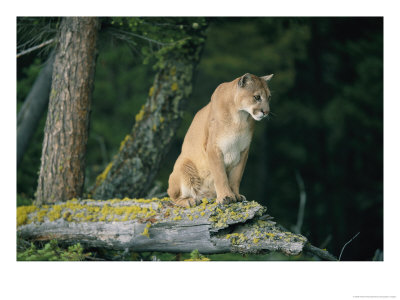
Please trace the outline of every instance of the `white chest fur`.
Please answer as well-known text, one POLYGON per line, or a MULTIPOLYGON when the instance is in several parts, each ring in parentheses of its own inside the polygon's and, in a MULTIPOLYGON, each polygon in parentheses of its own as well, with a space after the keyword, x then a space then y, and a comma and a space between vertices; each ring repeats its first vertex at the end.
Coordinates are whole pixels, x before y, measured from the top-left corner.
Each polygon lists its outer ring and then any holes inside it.
POLYGON ((223 154, 224 161, 225 167, 229 167, 234 166, 238 164, 240 160, 240 155, 242 151, 246 149, 249 145, 251 141, 251 133, 247 130, 246 130, 236 134, 229 134, 224 136, 219 139, 218 145, 223 154))

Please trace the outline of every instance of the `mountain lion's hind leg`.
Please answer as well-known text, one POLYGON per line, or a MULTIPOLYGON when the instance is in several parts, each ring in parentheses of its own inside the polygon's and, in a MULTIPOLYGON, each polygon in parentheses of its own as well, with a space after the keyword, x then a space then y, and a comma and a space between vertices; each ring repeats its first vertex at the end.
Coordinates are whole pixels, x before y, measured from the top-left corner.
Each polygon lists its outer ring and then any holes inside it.
POLYGON ((201 186, 201 179, 198 174, 196 166, 192 162, 191 160, 187 159, 183 161, 180 167, 176 168, 169 178, 169 186, 168 193, 171 198, 177 206, 188 207, 192 207, 197 205, 201 203, 201 198, 200 200, 198 196, 198 192, 201 186))

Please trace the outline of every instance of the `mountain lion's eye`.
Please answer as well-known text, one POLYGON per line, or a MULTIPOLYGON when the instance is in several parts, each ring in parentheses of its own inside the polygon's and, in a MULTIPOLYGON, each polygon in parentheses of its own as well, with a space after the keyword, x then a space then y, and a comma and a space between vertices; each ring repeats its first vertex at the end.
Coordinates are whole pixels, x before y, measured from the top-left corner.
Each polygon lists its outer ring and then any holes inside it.
POLYGON ((254 98, 254 100, 259 101, 261 100, 261 97, 259 95, 255 95, 254 98))

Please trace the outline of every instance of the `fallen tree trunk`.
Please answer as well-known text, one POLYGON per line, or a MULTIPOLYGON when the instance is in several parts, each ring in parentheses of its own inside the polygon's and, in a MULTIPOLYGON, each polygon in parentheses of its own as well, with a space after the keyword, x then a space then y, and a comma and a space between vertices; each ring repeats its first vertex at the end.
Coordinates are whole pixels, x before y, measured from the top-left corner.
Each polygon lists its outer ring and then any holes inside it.
POLYGON ((270 216, 266 214, 266 208, 253 201, 237 203, 221 206, 212 201, 204 200, 202 204, 196 207, 187 209, 174 206, 168 198, 147 200, 143 199, 127 199, 117 199, 104 201, 88 200, 73 200, 53 205, 19 207, 17 213, 18 236, 23 239, 34 241, 46 241, 54 239, 67 244, 80 243, 87 247, 93 247, 140 252, 145 251, 178 252, 190 252, 196 249, 204 254, 234 252, 245 253, 262 253, 268 251, 277 251, 290 255, 298 255, 308 242, 304 236, 286 231, 274 222, 270 216))

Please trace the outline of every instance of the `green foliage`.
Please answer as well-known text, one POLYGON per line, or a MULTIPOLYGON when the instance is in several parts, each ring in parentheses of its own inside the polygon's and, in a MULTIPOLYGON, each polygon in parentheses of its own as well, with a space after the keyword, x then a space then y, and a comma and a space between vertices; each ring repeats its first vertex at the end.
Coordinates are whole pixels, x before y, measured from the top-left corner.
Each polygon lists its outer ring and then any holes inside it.
POLYGON ((64 249, 60 248, 56 240, 52 240, 47 243, 39 250, 32 242, 29 248, 17 252, 17 260, 20 261, 80 261, 84 260, 92 254, 90 253, 84 253, 84 249, 82 247, 79 243, 68 247, 68 249, 64 249))
POLYGON ((32 199, 28 198, 23 194, 21 193, 22 194, 17 194, 17 207, 22 206, 27 206, 32 205, 33 202, 32 199))
POLYGON ((317 258, 308 256, 302 253, 298 255, 294 256, 288 256, 278 252, 271 252, 267 254, 247 254, 245 255, 237 253, 213 254, 208 256, 211 261, 311 261, 320 260, 317 258))
POLYGON ((117 38, 125 41, 143 55, 143 64, 152 63, 155 70, 164 68, 167 61, 171 59, 178 60, 187 55, 198 57, 199 51, 194 51, 196 44, 204 42, 204 31, 207 25, 205 18, 167 18, 151 17, 151 18, 129 17, 114 17, 103 20, 103 27, 108 28, 110 33, 117 38))
MULTIPOLYGON (((48 17, 44 18, 30 17, 17 17, 17 52, 19 53, 32 47, 39 45, 44 42, 56 37, 57 32, 60 22, 61 18, 57 17, 48 17)), ((44 56, 44 57, 48 55, 48 50, 51 49, 51 46, 47 46, 36 50, 33 53, 18 59, 17 63, 19 64, 24 61, 28 57, 34 55, 44 56)))
POLYGON ((287 256, 278 252, 273 252, 265 254, 245 254, 247 255, 236 253, 213 254, 205 256, 199 253, 196 249, 190 253, 183 253, 175 254, 177 253, 154 252, 140 252, 142 253, 135 252, 123 253, 123 251, 115 251, 100 249, 94 255, 99 259, 125 261, 280 261, 284 260, 297 261, 309 261, 320 260, 317 258, 308 256, 302 253, 296 256, 287 256))
POLYGON ((185 260, 186 261, 209 261, 211 260, 207 257, 199 253, 200 252, 197 249, 193 250, 190 254, 190 258, 185 260))
POLYGON ((22 73, 21 78, 18 82, 17 89, 17 99, 18 111, 25 98, 27 97, 30 90, 40 71, 42 66, 42 62, 39 58, 35 58, 33 62, 29 66, 25 68, 21 71, 22 73))

